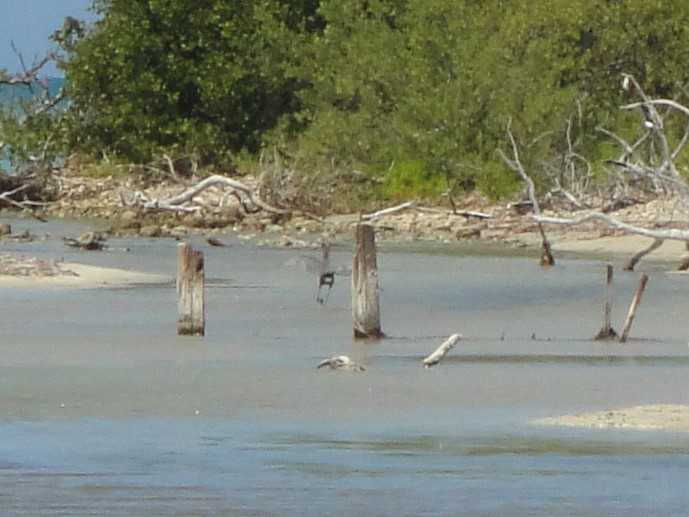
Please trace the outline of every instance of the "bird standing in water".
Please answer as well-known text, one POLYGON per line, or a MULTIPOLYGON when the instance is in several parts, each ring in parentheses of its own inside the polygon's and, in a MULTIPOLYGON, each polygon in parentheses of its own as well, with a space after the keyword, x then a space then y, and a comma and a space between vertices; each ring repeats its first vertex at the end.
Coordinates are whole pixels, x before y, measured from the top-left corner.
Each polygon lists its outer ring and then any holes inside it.
POLYGON ((365 371, 365 368, 352 360, 352 359, 345 355, 339 355, 323 361, 317 365, 317 368, 321 368, 327 366, 334 370, 357 371, 365 371))

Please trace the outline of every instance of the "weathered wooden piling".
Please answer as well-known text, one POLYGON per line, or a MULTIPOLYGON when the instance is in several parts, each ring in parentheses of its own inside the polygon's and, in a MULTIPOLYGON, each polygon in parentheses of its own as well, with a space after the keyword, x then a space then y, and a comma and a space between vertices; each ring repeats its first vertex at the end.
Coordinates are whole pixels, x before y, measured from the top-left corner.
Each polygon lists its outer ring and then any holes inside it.
POLYGON ((383 336, 381 329, 379 301, 379 293, 376 252, 375 235, 373 226, 363 223, 356 225, 355 234, 355 254, 352 272, 352 308, 355 338, 379 338, 383 336))
POLYGON ((204 287, 205 283, 204 262, 203 252, 195 250, 188 243, 179 243, 178 248, 178 268, 177 285, 178 307, 178 335, 195 335, 204 336, 205 330, 204 287))
POLYGON ((648 274, 643 274, 640 280, 631 303, 620 340, 621 344, 627 341, 630 329, 638 307, 645 289, 648 279, 648 274))
POLYGON ((611 315, 613 300, 613 268, 612 264, 606 264, 606 279, 605 300, 604 311, 603 326, 595 338, 597 340, 607 340, 616 338, 617 334, 611 324, 611 315))

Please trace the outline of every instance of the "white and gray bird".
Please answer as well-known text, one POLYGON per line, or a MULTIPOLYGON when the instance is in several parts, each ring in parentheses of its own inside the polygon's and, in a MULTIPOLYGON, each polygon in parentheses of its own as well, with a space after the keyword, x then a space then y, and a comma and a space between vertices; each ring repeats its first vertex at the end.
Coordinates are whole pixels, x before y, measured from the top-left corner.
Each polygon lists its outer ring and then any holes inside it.
POLYGON ((317 365, 317 368, 321 368, 327 366, 334 370, 357 371, 365 371, 365 368, 354 361, 349 357, 345 355, 340 355, 324 360, 317 365))

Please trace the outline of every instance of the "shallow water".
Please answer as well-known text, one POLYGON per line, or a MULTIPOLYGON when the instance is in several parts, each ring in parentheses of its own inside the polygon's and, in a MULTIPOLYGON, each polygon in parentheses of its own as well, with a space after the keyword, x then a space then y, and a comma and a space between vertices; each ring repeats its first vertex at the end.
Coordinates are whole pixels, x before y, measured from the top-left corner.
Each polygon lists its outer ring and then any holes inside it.
MULTIPOLYGON (((51 222, 49 240, 25 244, 2 243, 0 248, 169 275, 170 282, 109 289, 64 291, 2 290, 2 331, 0 335, 0 508, 13 515, 454 515, 537 514, 675 515, 686 513, 689 449, 686 434, 621 430, 575 430, 531 425, 533 418, 650 403, 689 403, 687 294, 689 278, 641 263, 652 275, 627 345, 591 342, 601 325, 604 264, 595 260, 562 260, 551 270, 540 269, 534 257, 421 246, 381 246, 379 257, 382 323, 388 338, 377 343, 354 343, 351 338, 349 279, 338 277, 328 303, 322 307, 315 302, 317 279, 293 264, 311 251, 262 248, 227 236, 227 248, 211 248, 192 238, 206 253, 207 335, 203 338, 177 338, 175 289, 176 243, 171 240, 119 240, 110 243, 130 252, 79 252, 62 246, 59 237, 79 233, 79 226, 51 222), (367 366, 361 374, 315 370, 320 359, 344 352, 367 366), (454 331, 465 337, 440 365, 427 371, 420 361, 454 331)), ((617 273, 613 326, 620 331, 639 273, 617 273)), ((349 247, 334 248, 332 262, 347 265, 351 259, 349 247)))

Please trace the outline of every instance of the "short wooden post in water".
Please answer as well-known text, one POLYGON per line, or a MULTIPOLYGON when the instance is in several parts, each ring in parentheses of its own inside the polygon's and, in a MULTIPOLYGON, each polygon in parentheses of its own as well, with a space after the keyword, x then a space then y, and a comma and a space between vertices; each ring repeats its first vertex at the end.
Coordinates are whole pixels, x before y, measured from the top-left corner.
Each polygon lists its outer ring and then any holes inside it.
POLYGON ((205 278, 204 269, 204 259, 203 252, 194 250, 191 245, 181 242, 178 246, 178 270, 177 285, 178 307, 178 335, 196 335, 203 336, 205 332, 204 291, 205 278))
POLYGON ((606 264, 606 289, 603 326, 595 338, 597 340, 606 340, 616 338, 617 334, 611 325, 611 315, 613 299, 613 290, 612 286, 613 282, 613 268, 612 264, 606 264))
POLYGON ((643 274, 640 280, 631 303, 630 307, 620 340, 621 344, 627 341, 630 329, 638 307, 645 289, 648 279, 648 274, 643 274))
POLYGON ((352 308, 354 324, 354 338, 379 338, 383 336, 381 329, 379 303, 379 294, 375 236, 374 228, 368 224, 361 223, 356 226, 355 233, 355 254, 352 272, 352 308))

